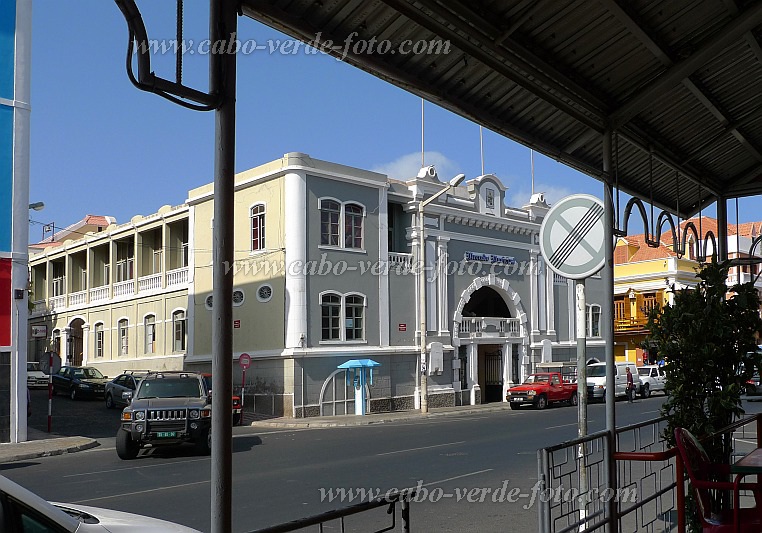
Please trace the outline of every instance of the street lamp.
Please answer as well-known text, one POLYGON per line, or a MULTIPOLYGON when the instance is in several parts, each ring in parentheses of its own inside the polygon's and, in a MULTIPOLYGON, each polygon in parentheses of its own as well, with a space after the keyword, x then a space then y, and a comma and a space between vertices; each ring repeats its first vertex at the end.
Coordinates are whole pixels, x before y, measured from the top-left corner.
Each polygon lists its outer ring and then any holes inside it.
POLYGON ((420 389, 420 408, 422 414, 428 413, 427 391, 428 393, 426 342, 426 292, 425 257, 424 210, 426 206, 461 183, 465 178, 465 174, 459 174, 449 181, 448 185, 427 199, 419 202, 418 207, 419 266, 419 313, 420 349, 420 370, 421 374, 420 389))
POLYGON ((32 210, 38 211, 43 210, 45 206, 44 202, 35 202, 29 204, 29 209, 32 210))

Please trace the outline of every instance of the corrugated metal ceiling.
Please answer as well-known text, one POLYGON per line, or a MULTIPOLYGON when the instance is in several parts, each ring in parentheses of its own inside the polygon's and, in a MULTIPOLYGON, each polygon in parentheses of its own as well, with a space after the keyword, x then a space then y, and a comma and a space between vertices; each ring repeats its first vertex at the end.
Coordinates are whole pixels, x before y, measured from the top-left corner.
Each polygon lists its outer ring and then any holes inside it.
POLYGON ((762 184, 762 1, 696 0, 513 0, 243 0, 244 14, 302 40, 341 43, 341 49, 330 52, 340 57, 345 39, 388 41, 390 50, 399 50, 400 43, 439 40, 448 42, 447 54, 351 53, 344 60, 596 178, 602 179, 602 134, 608 126, 616 132, 613 176, 622 190, 689 216, 721 194, 727 198, 761 193, 762 184))

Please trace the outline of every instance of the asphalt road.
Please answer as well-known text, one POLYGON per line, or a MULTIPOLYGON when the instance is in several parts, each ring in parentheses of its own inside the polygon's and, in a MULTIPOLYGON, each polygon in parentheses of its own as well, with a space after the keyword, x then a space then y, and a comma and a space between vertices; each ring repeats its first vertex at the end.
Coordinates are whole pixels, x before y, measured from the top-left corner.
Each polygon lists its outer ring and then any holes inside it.
MULTIPOLYGON (((419 486, 424 501, 411 504, 412 531, 537 531, 537 508, 532 499, 532 488, 537 480, 537 449, 577 437, 576 409, 561 405, 543 411, 523 410, 445 417, 348 428, 267 430, 249 427, 233 427, 233 532, 244 532, 346 506, 361 500, 328 501, 332 491, 363 488, 382 491, 419 486), (504 487, 506 491, 517 486, 525 496, 514 503, 492 501, 492 495, 504 487)), ((203 531, 210 531, 210 458, 194 456, 191 447, 144 454, 132 462, 119 461, 113 446, 119 411, 107 411, 101 401, 74 401, 56 396, 54 404, 54 427, 63 435, 74 429, 79 434, 98 438, 102 446, 89 451, 0 466, 4 474, 47 499, 111 508, 149 515, 189 525, 203 531)), ((659 395, 633 403, 617 402, 618 425, 626 425, 657 417, 663 398, 659 395)), ((594 404, 589 408, 589 432, 605 428, 604 404, 594 404)), ((40 397, 45 408, 46 395, 35 392, 32 427, 46 421, 46 412, 36 412, 40 397)), ((379 510, 354 520, 377 523, 388 518, 379 510)))

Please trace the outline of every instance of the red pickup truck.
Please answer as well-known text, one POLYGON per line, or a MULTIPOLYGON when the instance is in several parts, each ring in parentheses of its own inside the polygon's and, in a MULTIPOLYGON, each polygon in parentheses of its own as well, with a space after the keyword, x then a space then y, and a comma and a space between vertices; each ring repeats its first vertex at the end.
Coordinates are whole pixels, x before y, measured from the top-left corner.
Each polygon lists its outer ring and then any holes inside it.
POLYGON ((532 405, 538 409, 544 409, 551 402, 567 402, 571 405, 576 406, 578 401, 577 394, 577 384, 568 379, 564 380, 562 374, 557 372, 534 373, 527 377, 523 384, 507 389, 506 400, 510 403, 511 409, 517 409, 523 405, 532 405))

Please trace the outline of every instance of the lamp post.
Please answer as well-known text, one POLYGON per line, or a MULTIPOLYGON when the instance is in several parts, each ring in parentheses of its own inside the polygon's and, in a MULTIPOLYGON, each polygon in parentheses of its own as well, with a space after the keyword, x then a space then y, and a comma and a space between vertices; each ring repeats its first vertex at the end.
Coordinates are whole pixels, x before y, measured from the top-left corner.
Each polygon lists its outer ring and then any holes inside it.
POLYGON ((424 210, 426 206, 461 183, 465 179, 465 174, 459 174, 449 181, 448 185, 430 197, 425 200, 420 201, 418 205, 418 226, 419 248, 419 303, 420 359, 420 371, 421 375, 420 386, 420 407, 422 415, 428 413, 427 391, 428 392, 426 345, 426 292, 425 257, 424 210))

